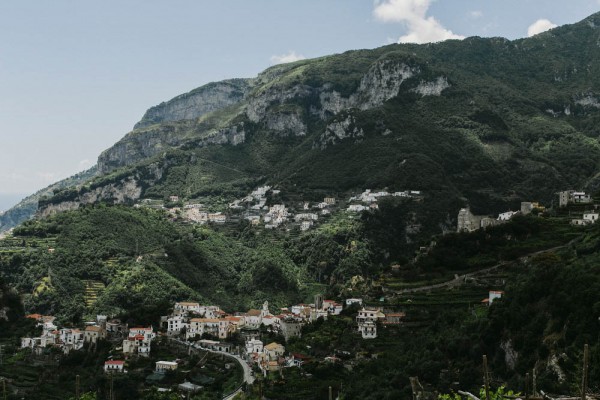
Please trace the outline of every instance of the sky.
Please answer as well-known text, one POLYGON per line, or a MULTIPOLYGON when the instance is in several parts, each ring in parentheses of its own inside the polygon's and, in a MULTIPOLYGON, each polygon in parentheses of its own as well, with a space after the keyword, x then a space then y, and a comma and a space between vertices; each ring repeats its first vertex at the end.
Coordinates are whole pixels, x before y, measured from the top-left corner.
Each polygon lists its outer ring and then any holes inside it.
POLYGON ((396 42, 426 42, 473 36, 501 36, 513 39, 529 36, 559 25, 574 23, 600 10, 600 0, 414 0, 109 0, 100 1, 82 0, 1 0, 0 5, 0 212, 17 196, 23 196, 92 166, 100 153, 124 136, 150 107, 209 82, 236 77, 252 77, 273 64, 343 52, 352 49, 373 48, 396 42))

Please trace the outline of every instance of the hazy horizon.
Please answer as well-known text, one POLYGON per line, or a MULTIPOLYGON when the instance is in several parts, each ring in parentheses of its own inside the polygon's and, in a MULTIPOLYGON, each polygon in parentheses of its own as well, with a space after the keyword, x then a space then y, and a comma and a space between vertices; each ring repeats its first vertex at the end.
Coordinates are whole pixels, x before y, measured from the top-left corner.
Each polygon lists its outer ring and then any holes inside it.
POLYGON ((11 208, 23 199, 31 194, 16 194, 4 193, 0 192, 0 212, 4 212, 11 208))

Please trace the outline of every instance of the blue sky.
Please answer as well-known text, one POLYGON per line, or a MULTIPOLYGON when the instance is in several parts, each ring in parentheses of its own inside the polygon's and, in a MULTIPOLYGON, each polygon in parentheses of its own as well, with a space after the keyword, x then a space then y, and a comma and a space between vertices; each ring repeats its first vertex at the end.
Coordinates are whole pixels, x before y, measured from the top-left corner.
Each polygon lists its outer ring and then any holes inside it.
POLYGON ((93 165, 99 153, 126 134, 147 108, 208 82, 233 77, 251 77, 274 63, 302 57, 309 58, 361 48, 373 48, 399 40, 424 41, 465 36, 503 36, 512 39, 528 36, 528 27, 543 18, 537 29, 576 22, 600 10, 600 0, 545 1, 515 0, 228 0, 111 1, 57 0, 50 1, 7 0, 0 3, 0 194, 27 194, 93 165))

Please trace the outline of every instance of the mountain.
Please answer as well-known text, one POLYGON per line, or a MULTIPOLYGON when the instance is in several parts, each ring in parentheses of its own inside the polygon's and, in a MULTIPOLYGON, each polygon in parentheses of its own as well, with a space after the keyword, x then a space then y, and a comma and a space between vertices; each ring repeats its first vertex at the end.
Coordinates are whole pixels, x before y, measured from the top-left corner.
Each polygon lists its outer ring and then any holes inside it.
MULTIPOLYGON (((557 190, 574 188, 597 191, 600 181, 600 12, 578 23, 519 40, 475 37, 424 45, 392 45, 274 66, 252 79, 235 79, 208 84, 149 109, 132 131, 99 156, 97 168, 40 196, 38 218, 25 221, 0 243, 0 273, 11 293, 11 316, 33 311, 57 316, 60 323, 78 325, 97 314, 117 316, 132 325, 156 324, 176 300, 194 300, 222 306, 227 312, 244 311, 268 301, 273 308, 312 300, 317 292, 331 298, 363 297, 367 303, 405 314, 405 325, 380 327, 377 340, 360 340, 352 308, 339 317, 307 325, 301 338, 285 344, 292 353, 309 353, 314 362, 263 382, 268 398, 324 398, 329 387, 345 388, 346 398, 407 398, 412 394, 409 378, 417 376, 436 390, 476 389, 481 383, 481 354, 488 354, 495 380, 523 388, 525 375, 535 368, 541 386, 564 393, 581 380, 577 365, 583 343, 590 343, 592 358, 600 355, 596 326, 597 314, 599 227, 573 227, 568 220, 586 209, 580 204, 538 215, 516 217, 508 223, 472 233, 439 234, 455 229, 456 212, 467 203, 475 213, 493 213, 517 208, 522 200, 539 200, 550 206, 557 190), (379 209, 355 216, 338 209, 309 231, 261 229, 235 214, 229 224, 193 224, 181 217, 180 202, 203 202, 207 210, 229 212, 228 205, 264 183, 271 186, 265 205, 284 203, 294 212, 303 213, 303 204, 332 196, 342 202, 363 189, 418 190, 422 194, 414 199, 389 196, 377 202, 379 209), (480 303, 491 289, 502 289, 506 295, 489 309, 480 303), (167 212, 157 205, 167 202, 174 206, 167 212)), ((591 369, 591 378, 600 379, 600 369, 591 369)), ((10 329, 0 330, 17 342, 10 329)))
POLYGON ((17 226, 23 222, 33 217, 36 213, 38 209, 38 203, 41 198, 52 196, 57 192, 65 188, 76 186, 90 179, 96 175, 97 170, 96 166, 51 185, 25 198, 5 212, 0 215, 0 233, 7 231, 17 226))
MULTIPOLYGON (((50 214, 61 202, 64 209, 103 199, 127 203, 142 198, 162 198, 174 194, 188 198, 208 193, 241 193, 259 180, 307 191, 326 190, 344 191, 368 187, 408 188, 426 191, 435 199, 454 198, 480 212, 494 212, 513 207, 526 198, 550 201, 555 191, 562 188, 597 189, 599 182, 600 67, 597 62, 600 52, 600 14, 595 14, 577 24, 563 26, 530 38, 515 40, 473 37, 423 45, 399 44, 274 66, 253 79, 236 79, 209 84, 149 109, 135 128, 98 158, 99 176, 75 191, 69 190, 43 202, 42 211, 50 214)), ((447 212, 455 213, 457 204, 447 204, 447 212)))

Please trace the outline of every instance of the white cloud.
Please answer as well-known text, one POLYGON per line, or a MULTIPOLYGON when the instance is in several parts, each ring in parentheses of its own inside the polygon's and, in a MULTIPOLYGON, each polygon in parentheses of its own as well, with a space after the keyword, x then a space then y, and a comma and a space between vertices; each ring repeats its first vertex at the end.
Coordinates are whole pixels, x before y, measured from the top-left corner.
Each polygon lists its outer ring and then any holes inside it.
POLYGON ((551 29, 557 26, 557 25, 546 19, 539 19, 528 27, 527 33, 528 37, 530 37, 546 31, 551 29))
POLYGON ((275 64, 288 63, 306 59, 306 57, 300 54, 296 54, 296 52, 295 51, 291 51, 286 54, 280 55, 274 55, 270 57, 271 64, 275 64))
POLYGON ((426 16, 431 0, 384 0, 375 2, 373 14, 376 19, 382 22, 400 22, 406 24, 409 33, 400 37, 398 43, 424 43, 441 41, 449 39, 463 39, 464 36, 454 34, 453 32, 445 28, 432 16, 426 16))
POLYGON ((473 10, 475 11, 470 11, 469 14, 470 18, 474 19, 478 19, 482 17, 483 16, 483 12, 479 10, 473 10))

